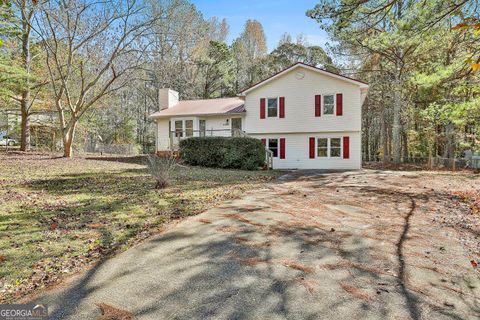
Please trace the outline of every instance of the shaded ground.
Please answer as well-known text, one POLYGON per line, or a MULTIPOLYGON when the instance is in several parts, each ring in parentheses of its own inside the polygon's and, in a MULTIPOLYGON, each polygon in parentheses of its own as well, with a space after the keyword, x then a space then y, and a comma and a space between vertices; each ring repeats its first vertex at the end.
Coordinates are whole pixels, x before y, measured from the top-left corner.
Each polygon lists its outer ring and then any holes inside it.
POLYGON ((231 319, 320 319, 475 319, 480 317, 480 278, 468 260, 478 257, 479 223, 469 215, 469 207, 451 192, 478 188, 479 179, 472 175, 427 173, 387 172, 365 170, 358 172, 319 174, 312 172, 296 172, 294 176, 246 194, 242 199, 230 201, 180 223, 163 234, 112 259, 104 261, 96 267, 72 280, 63 288, 48 292, 34 301, 48 303, 55 319, 93 319, 108 312, 119 313, 140 319, 201 319, 208 318, 231 319))
POLYGON ((0 301, 12 301, 31 291, 56 282, 64 275, 74 273, 114 253, 121 251, 155 233, 168 222, 198 213, 225 200, 241 196, 244 192, 276 177, 280 173, 268 172, 253 172, 182 167, 174 172, 170 188, 160 191, 154 189, 155 182, 147 172, 141 158, 110 158, 106 157, 65 159, 54 155, 15 152, 7 154, 0 152, 0 301))

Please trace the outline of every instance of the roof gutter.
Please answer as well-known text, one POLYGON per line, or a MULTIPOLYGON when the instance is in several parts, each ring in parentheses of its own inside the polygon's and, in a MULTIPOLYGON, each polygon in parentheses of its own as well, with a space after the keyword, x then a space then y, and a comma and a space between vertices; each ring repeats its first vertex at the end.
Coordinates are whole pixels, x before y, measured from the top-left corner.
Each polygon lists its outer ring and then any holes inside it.
POLYGON ((155 116, 154 114, 150 115, 149 114, 149 118, 157 119, 158 118, 163 118, 182 117, 189 117, 196 116, 194 117, 211 116, 216 116, 235 115, 241 115, 245 114, 245 110, 244 112, 234 112, 218 113, 198 114, 199 113, 187 114, 179 114, 163 115, 159 115, 155 116))

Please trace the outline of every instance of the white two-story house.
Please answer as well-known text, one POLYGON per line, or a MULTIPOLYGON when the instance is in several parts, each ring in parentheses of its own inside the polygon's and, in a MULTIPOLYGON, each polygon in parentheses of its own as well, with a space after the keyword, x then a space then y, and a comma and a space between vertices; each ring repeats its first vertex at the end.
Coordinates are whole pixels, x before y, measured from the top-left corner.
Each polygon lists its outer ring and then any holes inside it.
POLYGON ((168 152, 175 149, 180 139, 196 136, 225 136, 246 135, 260 139, 273 156, 273 168, 284 169, 359 169, 361 165, 361 108, 368 90, 369 84, 301 63, 298 63, 239 93, 238 97, 216 99, 179 101, 177 92, 170 89, 162 89, 160 93, 161 110, 151 115, 157 125, 157 152, 168 152))

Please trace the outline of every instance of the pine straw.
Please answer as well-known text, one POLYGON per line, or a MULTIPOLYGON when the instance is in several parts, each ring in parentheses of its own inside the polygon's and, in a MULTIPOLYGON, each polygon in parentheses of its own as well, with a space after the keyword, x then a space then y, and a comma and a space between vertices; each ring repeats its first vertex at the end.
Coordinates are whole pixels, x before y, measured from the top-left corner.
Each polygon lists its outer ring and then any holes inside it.
POLYGON ((135 318, 133 314, 131 312, 124 310, 119 309, 107 304, 103 303, 96 303, 96 305, 100 308, 101 312, 101 316, 96 319, 99 320, 134 320, 135 318))
POLYGON ((258 257, 251 257, 245 258, 240 256, 235 252, 231 252, 227 255, 233 258, 239 263, 243 265, 252 267, 263 263, 267 263, 270 262, 266 259, 258 257))
POLYGON ((314 269, 313 268, 299 263, 292 260, 286 259, 281 261, 281 264, 287 267, 304 272, 305 273, 313 273, 314 271, 314 269))
POLYGON ((372 300, 373 298, 374 297, 367 292, 366 291, 351 285, 341 282, 340 281, 340 285, 342 289, 356 298, 363 300, 372 300))
POLYGON ((225 233, 238 233, 243 231, 243 229, 237 226, 233 225, 228 225, 230 226, 223 226, 216 229, 219 231, 225 233))
POLYGON ((295 278, 295 281, 305 287, 307 291, 311 294, 313 294, 315 291, 314 287, 318 285, 316 281, 304 279, 306 278, 302 276, 303 277, 299 277, 295 278))
POLYGON ((264 224, 256 222, 245 217, 244 216, 237 213, 231 213, 227 214, 224 214, 224 216, 230 218, 235 219, 241 222, 255 226, 261 227, 265 226, 264 224))
POLYGON ((240 236, 234 238, 234 241, 238 244, 244 245, 253 248, 266 248, 271 247, 271 246, 273 243, 274 242, 270 240, 260 241, 254 241, 250 239, 245 237, 240 236))
POLYGON ((343 269, 350 270, 355 269, 359 270, 378 275, 379 274, 390 276, 394 276, 395 275, 391 272, 383 270, 382 269, 370 266, 360 263, 359 263, 346 260, 336 263, 332 263, 320 265, 320 269, 321 268, 329 270, 334 270, 343 269))
POLYGON ((282 265, 289 268, 296 270, 301 271, 306 274, 314 273, 314 268, 300 263, 289 259, 279 260, 271 260, 259 257, 244 257, 240 256, 237 252, 232 251, 227 254, 238 262, 243 265, 250 266, 255 266, 259 264, 266 263, 277 265, 282 265))

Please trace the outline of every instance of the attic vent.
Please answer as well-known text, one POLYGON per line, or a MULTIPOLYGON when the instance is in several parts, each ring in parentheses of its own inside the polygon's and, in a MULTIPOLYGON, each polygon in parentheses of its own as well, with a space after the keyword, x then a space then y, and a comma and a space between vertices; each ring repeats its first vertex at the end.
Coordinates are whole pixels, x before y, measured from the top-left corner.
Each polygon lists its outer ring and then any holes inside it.
POLYGON ((302 71, 297 71, 295 75, 296 79, 301 80, 305 77, 305 73, 302 71))

